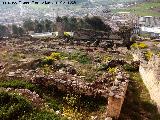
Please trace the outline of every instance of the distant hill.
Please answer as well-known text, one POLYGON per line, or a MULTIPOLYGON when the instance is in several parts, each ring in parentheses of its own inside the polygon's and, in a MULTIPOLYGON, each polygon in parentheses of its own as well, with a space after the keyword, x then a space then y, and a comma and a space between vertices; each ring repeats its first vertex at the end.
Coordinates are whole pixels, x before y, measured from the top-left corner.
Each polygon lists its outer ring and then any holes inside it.
MULTIPOLYGON (((80 6, 87 5, 110 5, 120 3, 134 2, 145 1, 143 0, 75 0, 77 4, 77 6, 82 5, 80 6)), ((7 1, 14 2, 12 1, 20 3, 19 2, 19 0, 0 0, 0 10, 5 9, 9 9, 11 8, 7 6, 12 6, 12 8, 17 5, 3 5, 3 2, 6 2, 4 1, 9 2, 7 1)), ((71 1, 69 0, 46 0, 47 1, 49 1, 53 3, 55 2, 56 3, 58 1, 71 1)), ((26 2, 26 1, 30 2, 34 1, 32 0, 21 0, 22 2, 26 2)), ((44 2, 45 0, 35 0, 36 1, 38 1, 40 3, 40 2, 44 2)), ((56 6, 58 5, 52 4, 54 5, 50 5, 53 6, 58 7, 56 6)), ((60 5, 63 6, 63 5, 64 4, 60 5)), ((40 6, 40 4, 38 5, 40 6)))
POLYGON ((160 17, 160 1, 158 0, 147 0, 147 2, 142 2, 144 3, 139 4, 126 8, 120 9, 122 8, 118 9, 112 10, 112 12, 120 12, 118 11, 125 12, 130 12, 135 14, 139 16, 151 16, 160 17))
MULTIPOLYGON (((131 2, 140 1, 144 1, 142 0, 74 0, 78 3, 89 2, 93 3, 97 2, 95 3, 102 3, 100 4, 106 3, 113 4, 114 3, 118 3, 131 2)), ((66 1, 68 0, 46 0, 46 1, 54 2, 55 1, 55 2, 58 1, 66 1)), ((6 2, 10 1, 11 2, 12 1, 13 3, 13 0, 4 0, 0 0, 0 3, 5 2, 6 1, 6 2)), ((22 2, 26 2, 27 1, 31 2, 34 0, 21 0, 22 2)), ((39 2, 44 2, 45 0, 37 0, 39 2)), ((19 0, 14 0, 14 2, 19 2, 19 0)), ((151 0, 153 1, 155 1, 155 0, 151 0)), ((148 0, 150 1, 152 1, 150 0, 148 0)))

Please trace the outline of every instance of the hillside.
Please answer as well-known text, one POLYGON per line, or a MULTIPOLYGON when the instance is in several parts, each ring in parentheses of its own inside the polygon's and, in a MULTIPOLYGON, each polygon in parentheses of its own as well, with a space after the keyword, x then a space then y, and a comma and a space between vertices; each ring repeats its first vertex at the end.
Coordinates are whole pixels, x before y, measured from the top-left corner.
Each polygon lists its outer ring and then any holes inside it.
POLYGON ((160 2, 143 2, 145 3, 138 4, 131 7, 126 8, 122 9, 117 9, 113 10, 113 12, 122 11, 134 13, 140 16, 155 16, 159 17, 160 15, 160 2))

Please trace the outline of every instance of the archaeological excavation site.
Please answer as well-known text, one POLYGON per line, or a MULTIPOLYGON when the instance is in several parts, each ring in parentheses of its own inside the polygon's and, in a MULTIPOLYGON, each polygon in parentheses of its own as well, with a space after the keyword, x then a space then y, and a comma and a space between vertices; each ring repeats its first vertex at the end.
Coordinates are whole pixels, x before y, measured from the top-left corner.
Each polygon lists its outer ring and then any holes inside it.
POLYGON ((144 119, 148 120, 153 119, 158 120, 160 117, 158 111, 160 108, 160 84, 158 83, 159 79, 159 51, 157 53, 159 42, 154 41, 150 42, 142 41, 137 41, 130 46, 130 50, 123 46, 123 40, 115 41, 111 43, 110 41, 100 42, 99 44, 80 41, 78 43, 70 40, 66 41, 61 38, 36 38, 25 36, 26 37, 16 38, 1 39, 0 44, 0 79, 1 79, 0 83, 1 99, 0 97, 1 107, 0 116, 2 120, 17 119, 52 119, 57 120, 61 119, 82 120, 110 120, 114 119, 125 120, 123 119, 129 120, 144 119))

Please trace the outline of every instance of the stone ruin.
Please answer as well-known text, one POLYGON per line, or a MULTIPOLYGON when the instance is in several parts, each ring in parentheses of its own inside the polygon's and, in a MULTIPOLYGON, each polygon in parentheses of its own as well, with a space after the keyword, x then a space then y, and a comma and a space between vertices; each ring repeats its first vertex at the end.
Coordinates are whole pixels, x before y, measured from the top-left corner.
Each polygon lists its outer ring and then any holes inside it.
POLYGON ((160 60, 159 56, 155 55, 154 55, 150 58, 151 59, 147 61, 145 58, 144 54, 142 50, 135 50, 134 52, 133 50, 132 56, 133 54, 134 61, 140 61, 140 64, 139 71, 143 81, 149 92, 151 99, 156 103, 158 110, 159 114, 160 112, 160 77, 159 79, 160 73, 160 60))
MULTIPOLYGON (((36 84, 41 85, 47 88, 49 86, 59 91, 71 93, 80 95, 89 96, 95 98, 101 98, 101 97, 106 99, 107 106, 106 107, 106 112, 105 116, 113 118, 118 119, 125 96, 129 80, 129 75, 121 68, 119 68, 116 74, 106 73, 102 75, 102 77, 93 82, 87 82, 83 80, 83 76, 78 76, 75 74, 69 74, 61 69, 53 74, 48 75, 44 75, 41 71, 42 70, 35 69, 37 70, 32 70, 26 71, 21 69, 17 69, 17 70, 13 72, 9 72, 6 77, 9 79, 18 78, 25 78, 28 80, 30 79, 32 83, 36 84)), ((112 66, 113 64, 116 65, 116 61, 113 61, 108 65, 112 66)), ((118 61, 117 65, 119 62, 123 65, 124 61, 118 61)), ((26 65, 30 64, 29 65, 33 62, 30 62, 26 65)))
POLYGON ((102 97, 106 99, 107 102, 108 100, 108 104, 106 107, 106 117, 110 117, 113 118, 118 119, 125 96, 129 80, 129 75, 126 73, 120 70, 119 70, 116 75, 117 76, 113 76, 113 74, 106 73, 103 77, 102 79, 97 80, 93 82, 86 82, 82 80, 81 79, 82 76, 69 76, 62 72, 59 73, 59 72, 53 75, 46 76, 36 75, 32 77, 32 82, 36 84, 42 85, 46 87, 49 86, 53 86, 51 87, 58 89, 59 91, 66 92, 88 96, 95 97, 102 97))
MULTIPOLYGON (((24 59, 20 61, 18 65, 11 64, 9 68, 13 68, 13 70, 9 72, 8 71, 7 68, 5 71, 4 68, 5 64, 3 62, 0 66, 0 72, 4 75, 3 73, 6 71, 8 72, 4 77, 8 79, 23 78, 25 78, 25 80, 31 80, 31 82, 45 86, 45 87, 50 86, 59 90, 59 91, 68 92, 76 94, 81 94, 86 96, 97 97, 101 97, 105 98, 107 103, 108 103, 106 107, 106 112, 105 116, 118 119, 125 96, 129 80, 129 78, 128 74, 123 71, 123 69, 119 69, 119 70, 116 75, 106 73, 100 78, 93 82, 87 82, 83 80, 84 76, 80 76, 69 74, 63 71, 56 71, 55 74, 48 75, 38 74, 35 69, 31 69, 27 66, 32 66, 33 68, 35 64, 36 63, 32 64, 32 59, 24 59)), ((39 40, 35 40, 35 42, 34 39, 30 41, 12 41, 14 42, 16 46, 12 47, 13 48, 9 51, 13 51, 17 50, 18 47, 18 51, 22 51, 24 53, 36 52, 35 53, 39 52, 42 54, 47 54, 45 49, 43 48, 52 48, 53 45, 53 49, 50 51, 57 51, 55 45, 58 43, 53 43, 47 42, 47 46, 45 46, 44 41, 39 40), (38 46, 40 41, 41 45, 36 47, 36 43, 38 46)), ((112 64, 109 64, 109 66, 115 65, 117 61, 112 61, 112 64)), ((90 51, 94 51, 90 48, 84 48, 84 50, 90 51)), ((7 42, 8 46, 12 45, 12 42, 7 42)), ((124 61, 118 61, 122 64, 124 64, 124 61)), ((104 52, 102 48, 100 52, 104 52)), ((67 48, 67 50, 73 50, 68 48, 67 48)), ((22 92, 27 90, 23 90, 19 92, 22 92)), ((62 48, 57 48, 60 49, 64 49, 62 48)))

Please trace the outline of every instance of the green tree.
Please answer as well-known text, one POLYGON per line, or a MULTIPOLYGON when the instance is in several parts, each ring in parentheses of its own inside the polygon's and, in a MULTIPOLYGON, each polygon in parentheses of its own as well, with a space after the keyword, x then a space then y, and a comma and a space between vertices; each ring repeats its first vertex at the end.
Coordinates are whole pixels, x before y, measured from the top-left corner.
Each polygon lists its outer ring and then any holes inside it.
POLYGON ((18 34, 21 36, 23 36, 24 32, 25 33, 23 28, 22 27, 18 27, 18 34))
POLYGON ((75 31, 77 28, 77 19, 73 17, 72 16, 69 20, 69 30, 71 31, 75 31))
POLYGON ((77 19, 73 17, 71 17, 63 16, 61 19, 61 21, 64 26, 64 30, 67 31, 75 31, 77 28, 78 24, 77 23, 77 19))
POLYGON ((7 27, 3 25, 0 25, 0 37, 2 37, 6 36, 7 33, 8 35, 7 31, 8 33, 7 27))
POLYGON ((123 39, 123 43, 126 47, 127 46, 128 49, 130 49, 130 46, 133 44, 131 40, 130 42, 130 38, 132 34, 133 28, 134 27, 128 26, 120 26, 119 31, 119 33, 118 33, 121 37, 123 39))
POLYGON ((42 19, 39 23, 39 30, 41 33, 45 31, 45 23, 42 19))
POLYGON ((12 27, 12 34, 17 35, 19 35, 19 31, 17 25, 13 24, 12 27))
POLYGON ((62 18, 58 16, 56 19, 56 22, 62 22, 62 18))
POLYGON ((88 17, 85 18, 86 23, 88 23, 91 27, 93 30, 100 31, 105 31, 107 34, 108 38, 108 40, 111 32, 111 27, 103 22, 99 17, 95 16, 90 18, 88 17))
POLYGON ((81 18, 78 23, 78 28, 84 28, 84 25, 85 23, 81 18))
POLYGON ((21 36, 24 34, 24 31, 22 27, 18 27, 17 25, 13 24, 12 27, 12 34, 16 35, 21 36))
POLYGON ((64 25, 64 29, 65 31, 69 31, 69 18, 67 16, 63 16, 62 19, 62 24, 64 25))
POLYGON ((105 30, 106 29, 106 25, 104 23, 99 17, 95 16, 91 18, 87 17, 85 19, 86 22, 91 25, 94 30, 105 30))
POLYGON ((68 23, 68 17, 67 16, 63 16, 62 19, 62 21, 68 23))
POLYGON ((108 40, 109 38, 109 37, 112 31, 111 27, 109 25, 105 25, 105 30, 103 31, 107 32, 108 40))
POLYGON ((34 23, 34 32, 38 32, 38 24, 39 24, 38 20, 35 20, 34 23))
POLYGON ((80 28, 91 29, 91 25, 86 22, 85 20, 81 19, 78 21, 78 23, 77 27, 80 28))
POLYGON ((52 27, 53 23, 53 22, 47 19, 44 21, 45 31, 46 32, 51 32, 53 28, 52 29, 53 25, 52 27))
POLYGON ((44 30, 44 21, 40 21, 40 22, 36 20, 35 20, 34 24, 35 28, 34 26, 34 31, 37 33, 42 33, 44 30))
POLYGON ((52 24, 51 31, 56 31, 56 23, 53 22, 52 24))
POLYGON ((24 29, 28 32, 29 31, 34 31, 34 22, 30 19, 28 19, 24 21, 23 25, 24 29))

